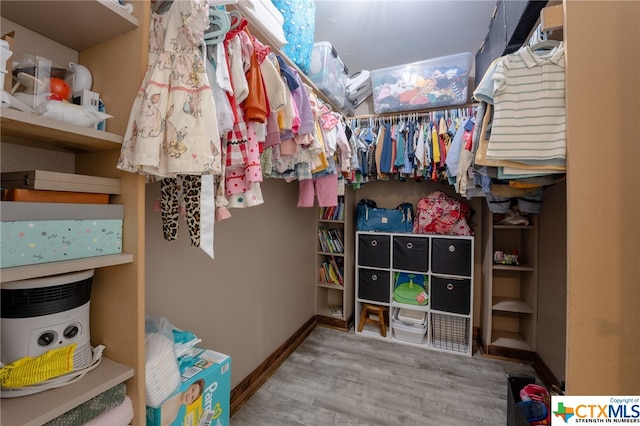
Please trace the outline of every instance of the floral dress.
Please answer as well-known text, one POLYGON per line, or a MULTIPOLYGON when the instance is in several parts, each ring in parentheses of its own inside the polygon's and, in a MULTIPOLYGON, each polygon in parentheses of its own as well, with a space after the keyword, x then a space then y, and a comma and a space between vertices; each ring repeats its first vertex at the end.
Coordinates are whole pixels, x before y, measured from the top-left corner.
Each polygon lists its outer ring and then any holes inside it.
POLYGON ((209 26, 209 8, 206 0, 175 0, 164 14, 152 14, 151 21, 147 72, 132 107, 125 137, 117 167, 122 170, 145 175, 148 179, 174 177, 180 174, 206 174, 221 175, 221 164, 220 139, 216 116, 216 109, 212 91, 207 76, 202 54, 198 48, 203 40, 204 32, 209 26))

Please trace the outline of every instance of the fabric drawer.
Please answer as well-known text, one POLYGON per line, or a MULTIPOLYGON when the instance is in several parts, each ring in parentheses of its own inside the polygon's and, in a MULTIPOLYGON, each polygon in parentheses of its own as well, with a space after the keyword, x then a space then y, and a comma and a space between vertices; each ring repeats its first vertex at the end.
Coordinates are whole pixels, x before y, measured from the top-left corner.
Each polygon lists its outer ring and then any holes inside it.
POLYGON ((469 279, 456 279, 433 276, 431 282, 431 305, 432 309, 442 311, 461 314, 470 314, 470 299, 471 283, 469 279))
POLYGON ((388 235, 378 235, 360 234, 358 238, 358 265, 363 266, 371 266, 384 268, 388 268, 390 265, 390 241, 391 237, 388 235))
POLYGON ((362 268, 358 270, 358 298, 361 299, 388 303, 390 296, 390 272, 381 270, 363 269, 362 268))
POLYGON ((463 239, 434 238, 432 244, 431 268, 433 273, 437 273, 466 276, 471 276, 472 241, 463 239))
POLYGON ((406 237, 394 237, 393 246, 393 268, 395 269, 411 271, 428 272, 429 266, 429 239, 422 237, 406 237))

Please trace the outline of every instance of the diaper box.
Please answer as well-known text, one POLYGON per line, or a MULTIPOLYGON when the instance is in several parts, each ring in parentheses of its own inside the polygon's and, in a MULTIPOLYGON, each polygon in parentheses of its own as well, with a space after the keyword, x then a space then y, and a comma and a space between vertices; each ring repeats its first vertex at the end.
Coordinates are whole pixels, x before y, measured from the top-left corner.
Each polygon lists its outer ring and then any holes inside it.
POLYGON ((146 426, 159 426, 163 425, 180 426, 228 426, 230 415, 231 367, 231 358, 227 355, 211 350, 193 347, 191 357, 181 369, 181 379, 182 383, 178 392, 168 399, 158 408, 146 406, 146 426))
POLYGON ((472 60, 472 53, 466 52, 403 65, 374 70, 370 72, 373 94, 374 111, 378 114, 390 112, 396 112, 444 107, 465 104, 468 99, 468 90, 469 76, 472 60))
POLYGON ((2 201, 0 205, 1 233, 0 248, 0 267, 3 268, 122 253, 122 227, 124 215, 124 206, 113 204, 75 204, 59 203, 2 201))
POLYGON ((340 109, 344 106, 346 95, 346 86, 348 75, 348 69, 344 64, 331 44, 325 41, 315 42, 312 50, 309 77, 314 84, 340 109))

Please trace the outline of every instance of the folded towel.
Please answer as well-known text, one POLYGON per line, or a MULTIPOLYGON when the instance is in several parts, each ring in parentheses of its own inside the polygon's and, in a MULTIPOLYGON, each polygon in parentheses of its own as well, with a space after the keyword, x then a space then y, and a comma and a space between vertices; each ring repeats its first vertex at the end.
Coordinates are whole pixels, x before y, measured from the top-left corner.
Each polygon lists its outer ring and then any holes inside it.
POLYGON ((132 402, 129 396, 126 396, 123 402, 119 405, 107 411, 85 424, 85 426, 124 426, 129 425, 133 418, 134 412, 132 402))
POLYGON ((126 386, 123 382, 83 403, 58 417, 45 424, 45 426, 54 426, 81 425, 97 417, 107 411, 123 403, 126 397, 126 386))

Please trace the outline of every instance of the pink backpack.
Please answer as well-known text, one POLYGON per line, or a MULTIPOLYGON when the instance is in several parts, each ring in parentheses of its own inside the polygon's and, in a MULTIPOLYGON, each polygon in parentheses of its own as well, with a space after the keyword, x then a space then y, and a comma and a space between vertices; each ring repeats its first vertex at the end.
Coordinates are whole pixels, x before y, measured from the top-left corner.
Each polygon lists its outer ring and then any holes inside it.
POLYGON ((435 191, 427 196, 419 200, 417 204, 417 212, 414 219, 413 228, 413 233, 422 234, 465 235, 474 235, 469 224, 471 211, 468 205, 452 198, 440 191, 435 191))

